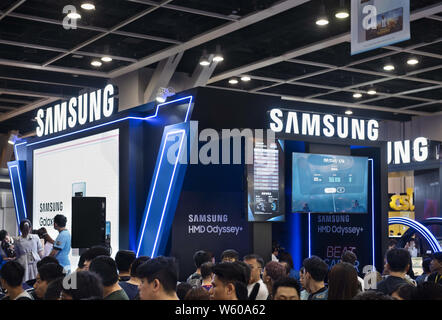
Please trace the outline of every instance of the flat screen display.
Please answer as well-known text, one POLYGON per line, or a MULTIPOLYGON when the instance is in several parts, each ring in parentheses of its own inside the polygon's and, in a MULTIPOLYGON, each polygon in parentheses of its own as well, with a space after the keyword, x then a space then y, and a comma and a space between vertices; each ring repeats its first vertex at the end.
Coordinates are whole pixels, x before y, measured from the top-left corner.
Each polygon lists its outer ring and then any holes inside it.
POLYGON ((247 176, 248 184, 248 221, 253 222, 265 222, 285 222, 284 189, 284 172, 283 153, 280 142, 276 142, 266 143, 260 140, 256 140, 253 151, 253 165, 248 165, 248 172, 247 176))
POLYGON ((368 158, 364 157, 359 157, 302 153, 292 153, 292 181, 293 185, 292 198, 292 212, 327 213, 367 213, 368 177, 368 158))
MULTIPOLYGON (((58 233, 53 227, 53 219, 58 213, 67 216, 67 228, 72 233, 72 197, 105 197, 107 206, 106 213, 107 220, 112 222, 110 229, 112 242, 112 251, 117 253, 119 244, 119 129, 109 131, 33 150, 33 229, 45 227, 52 238, 56 238, 58 233)), ((71 265, 75 266, 75 257, 71 261, 71 265)), ((83 222, 87 224, 88 220, 83 222)))

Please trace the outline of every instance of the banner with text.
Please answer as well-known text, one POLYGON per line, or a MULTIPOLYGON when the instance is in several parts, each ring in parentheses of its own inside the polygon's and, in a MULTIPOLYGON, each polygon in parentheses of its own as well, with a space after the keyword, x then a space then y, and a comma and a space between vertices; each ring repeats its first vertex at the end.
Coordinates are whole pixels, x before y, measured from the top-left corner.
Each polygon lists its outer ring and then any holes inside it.
POLYGON ((351 53, 352 55, 382 47, 406 40, 410 39, 410 0, 352 0, 351 5, 351 53))

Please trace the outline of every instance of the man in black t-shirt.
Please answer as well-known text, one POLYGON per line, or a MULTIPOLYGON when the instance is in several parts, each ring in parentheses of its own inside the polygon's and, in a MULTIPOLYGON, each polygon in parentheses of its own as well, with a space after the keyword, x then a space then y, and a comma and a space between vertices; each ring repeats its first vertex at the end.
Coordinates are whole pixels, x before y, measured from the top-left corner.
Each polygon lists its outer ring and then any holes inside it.
POLYGON ((442 285, 442 252, 438 252, 433 254, 430 266, 430 270, 433 272, 430 276, 429 274, 427 281, 435 283, 440 284, 442 285))
POLYGON ((406 284, 410 284, 405 278, 406 275, 410 267, 409 263, 411 260, 408 250, 400 248, 396 248, 388 251, 387 254, 387 262, 384 267, 388 270, 388 277, 381 281, 377 285, 377 290, 385 294, 390 295, 396 291, 400 286, 406 284))
POLYGON ((320 258, 316 256, 311 256, 313 257, 308 258, 303 261, 304 273, 304 279, 306 290, 307 288, 310 293, 307 300, 327 300, 328 296, 328 288, 325 286, 324 281, 327 275, 328 271, 328 265, 320 258))

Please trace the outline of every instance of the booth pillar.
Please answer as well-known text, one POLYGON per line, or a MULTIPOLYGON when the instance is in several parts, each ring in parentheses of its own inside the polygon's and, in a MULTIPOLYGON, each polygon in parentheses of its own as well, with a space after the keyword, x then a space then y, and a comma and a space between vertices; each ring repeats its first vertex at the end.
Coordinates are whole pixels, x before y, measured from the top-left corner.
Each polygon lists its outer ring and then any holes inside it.
POLYGON ((253 253, 260 255, 264 260, 265 264, 266 262, 271 261, 272 245, 272 224, 267 222, 254 222, 253 225, 253 253))

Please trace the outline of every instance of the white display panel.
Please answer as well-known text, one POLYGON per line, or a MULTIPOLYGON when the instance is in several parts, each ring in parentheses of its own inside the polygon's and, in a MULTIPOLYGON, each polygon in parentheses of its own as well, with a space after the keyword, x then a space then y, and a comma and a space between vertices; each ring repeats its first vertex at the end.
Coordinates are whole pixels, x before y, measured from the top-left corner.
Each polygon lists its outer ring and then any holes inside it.
MULTIPOLYGON (((70 232, 72 219, 71 214, 72 196, 79 192, 88 197, 106 197, 106 221, 111 221, 111 245, 113 254, 118 251, 119 237, 119 129, 110 131, 39 149, 33 150, 33 229, 45 227, 54 241, 58 233, 53 227, 53 219, 58 213, 67 216, 67 227, 70 232)), ((75 271, 77 258, 71 258, 71 266, 75 271)))

